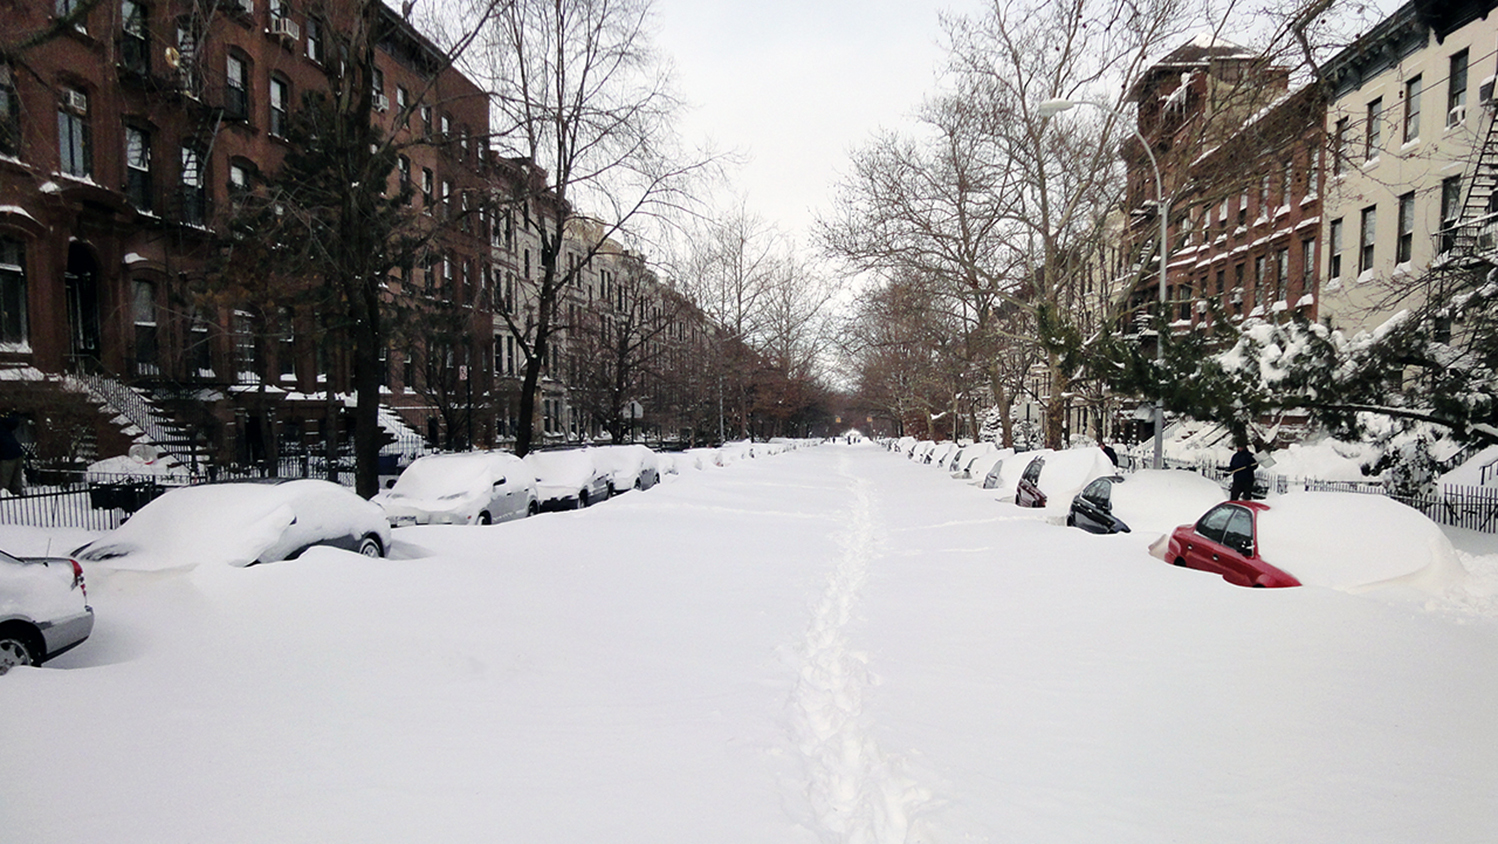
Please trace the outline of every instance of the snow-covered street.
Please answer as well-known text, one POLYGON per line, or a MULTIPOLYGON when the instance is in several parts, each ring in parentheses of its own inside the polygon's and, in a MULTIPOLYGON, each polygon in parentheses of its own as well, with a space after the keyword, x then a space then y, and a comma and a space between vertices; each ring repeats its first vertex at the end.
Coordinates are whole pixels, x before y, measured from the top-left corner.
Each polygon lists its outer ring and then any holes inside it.
MULTIPOLYGON (((89 642, 42 668, 18 668, 0 680, 0 840, 22 842, 528 842, 678 844, 772 842, 1479 842, 1492 840, 1498 812, 1498 621, 1448 602, 1406 603, 1315 588, 1249 590, 1147 556, 1148 535, 1097 536, 1058 527, 970 485, 871 445, 828 445, 686 474, 596 507, 488 527, 399 528, 391 560, 317 548, 297 560, 243 568, 207 565, 141 573, 85 564, 97 625, 89 642)), ((48 533, 0 527, 0 548, 37 554, 48 533)), ((84 537, 50 534, 70 549, 84 537)))

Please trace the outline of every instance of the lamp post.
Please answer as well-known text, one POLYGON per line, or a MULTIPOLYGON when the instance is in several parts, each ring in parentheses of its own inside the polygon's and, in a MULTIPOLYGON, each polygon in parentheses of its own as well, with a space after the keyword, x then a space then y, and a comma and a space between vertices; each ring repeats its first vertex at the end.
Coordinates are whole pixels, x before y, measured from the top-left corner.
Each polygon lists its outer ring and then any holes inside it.
MULTIPOLYGON (((1135 126, 1129 122, 1126 115, 1105 104, 1084 100, 1050 99, 1039 104, 1038 112, 1041 117, 1049 117, 1079 105, 1085 105, 1100 109, 1114 115, 1128 124, 1143 148, 1151 165, 1157 189, 1157 214, 1159 221, 1159 251, 1158 298, 1160 306, 1160 317, 1165 317, 1168 255, 1169 251, 1168 230, 1169 203, 1165 196, 1161 171, 1149 142, 1135 126)), ((1156 402, 1153 465, 1154 470, 1163 468, 1163 433, 1164 423, 1163 400, 1156 402)), ((1157 362, 1163 361, 1163 335, 1157 338, 1157 362)))

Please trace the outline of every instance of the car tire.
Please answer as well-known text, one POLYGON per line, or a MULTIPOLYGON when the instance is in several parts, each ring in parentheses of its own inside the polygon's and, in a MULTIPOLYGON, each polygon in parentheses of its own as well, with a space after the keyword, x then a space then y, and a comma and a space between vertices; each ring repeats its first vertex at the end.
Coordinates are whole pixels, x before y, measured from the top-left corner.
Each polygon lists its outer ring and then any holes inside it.
POLYGON ((35 635, 19 627, 11 627, 0 632, 0 675, 4 675, 11 667, 19 665, 30 666, 37 665, 41 652, 35 635))
POLYGON ((643 489, 643 484, 642 480, 637 478, 633 485, 634 490, 639 491, 643 489))
POLYGON ((588 507, 589 505, 588 495, 586 490, 581 490, 579 492, 575 509, 582 509, 588 507))
POLYGON ((1172 564, 1178 567, 1186 567, 1186 563, 1184 559, 1185 558, 1177 557, 1172 564))
POLYGON ((488 525, 492 524, 492 518, 489 512, 486 510, 479 513, 477 521, 479 525, 488 525))
POLYGON ((1067 527, 1076 527, 1076 522, 1074 514, 1069 513, 1066 517, 1065 523, 1067 527))
POLYGON ((535 501, 531 501, 528 506, 527 511, 527 517, 536 516, 539 512, 540 508, 538 502, 535 501))
POLYGON ((377 558, 384 556, 384 550, 379 538, 373 535, 367 535, 361 539, 356 549, 358 554, 368 557, 377 558))

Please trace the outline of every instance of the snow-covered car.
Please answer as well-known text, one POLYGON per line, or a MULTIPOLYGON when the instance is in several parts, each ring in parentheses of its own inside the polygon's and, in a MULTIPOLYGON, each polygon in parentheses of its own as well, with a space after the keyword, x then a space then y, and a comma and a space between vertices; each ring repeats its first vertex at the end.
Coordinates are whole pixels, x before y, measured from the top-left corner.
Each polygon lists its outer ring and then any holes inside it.
POLYGON ((541 510, 580 509, 609 497, 609 474, 596 463, 592 455, 593 449, 569 449, 531 452, 522 459, 535 476, 541 510))
POLYGON ((1398 584, 1436 593, 1464 578, 1466 573, 1443 530, 1423 514, 1386 496, 1343 492, 1304 492, 1273 496, 1265 501, 1230 501, 1216 505, 1193 524, 1182 525, 1150 547, 1152 553, 1173 564, 1218 574, 1234 585, 1259 587, 1320 586, 1354 592, 1398 584))
POLYGON ((1026 467, 1016 484, 1015 503, 1022 507, 1045 508, 1053 498, 1063 507, 1069 504, 1073 496, 1094 479, 1117 473, 1117 466, 1097 447, 1054 452, 1034 457, 1026 467))
POLYGON ((1055 453, 1049 448, 1015 453, 993 462, 983 478, 982 488, 994 491, 998 499, 1014 497, 1021 476, 1037 457, 1044 457, 1055 453))
POLYGON ((926 458, 926 462, 940 468, 946 466, 951 457, 956 451, 960 450, 960 446, 956 443, 951 441, 944 441, 937 444, 936 446, 926 458))
POLYGON ((73 556, 85 562, 108 562, 114 568, 152 570, 215 562, 244 566, 296 558, 309 547, 320 545, 341 548, 374 557, 383 556, 390 548, 391 534, 384 510, 340 485, 317 479, 207 484, 172 490, 151 502, 115 530, 76 550, 73 556))
POLYGON ((1114 475, 1095 479, 1073 498, 1065 523, 1093 533, 1117 533, 1137 530, 1168 533, 1185 518, 1200 513, 1225 499, 1225 493, 1218 483, 1195 472, 1176 470, 1142 470, 1128 476, 1114 475))
POLYGON ((73 559, 56 557, 22 558, 0 551, 0 676, 15 666, 38 665, 81 644, 91 634, 94 621, 93 609, 87 604, 87 591, 81 566, 73 559))
POLYGON ((642 445, 618 445, 599 447, 591 450, 595 461, 608 474, 611 494, 632 490, 646 490, 659 483, 660 471, 660 461, 654 451, 642 445))
POLYGON ((971 479, 974 475, 973 470, 981 465, 982 471, 978 475, 980 479, 995 461, 1013 453, 1012 449, 999 449, 993 442, 976 443, 964 449, 953 461, 951 471, 953 477, 959 479, 971 479))
POLYGON ((529 466, 512 454, 490 451, 425 456, 416 460, 404 470, 391 488, 371 499, 383 509, 393 526, 420 524, 485 525, 526 517, 539 511, 539 497, 534 476, 529 466))

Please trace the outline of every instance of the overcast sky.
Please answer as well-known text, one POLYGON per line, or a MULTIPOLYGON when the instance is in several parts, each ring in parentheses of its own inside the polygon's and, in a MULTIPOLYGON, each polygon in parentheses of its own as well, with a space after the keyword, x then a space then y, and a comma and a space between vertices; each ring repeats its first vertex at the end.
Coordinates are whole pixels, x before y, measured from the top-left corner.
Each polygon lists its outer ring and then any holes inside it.
POLYGON ((826 206, 837 173, 846 169, 847 154, 880 127, 901 126, 932 86, 941 57, 938 9, 974 14, 984 6, 977 0, 655 0, 659 48, 673 59, 679 91, 694 105, 681 128, 687 140, 742 152, 749 158, 734 180, 750 208, 808 247, 808 230, 817 210, 826 206))

